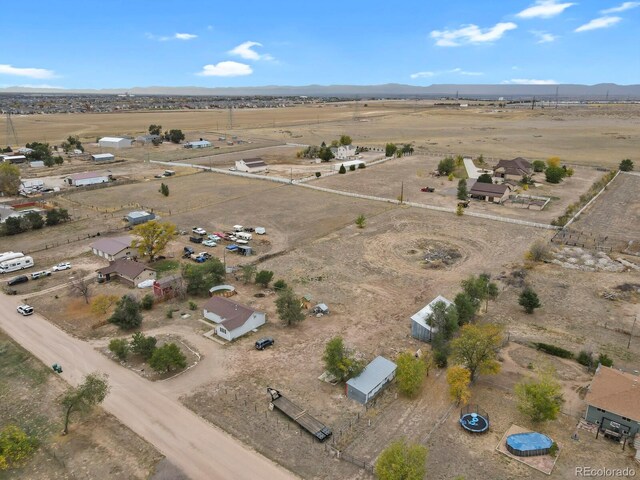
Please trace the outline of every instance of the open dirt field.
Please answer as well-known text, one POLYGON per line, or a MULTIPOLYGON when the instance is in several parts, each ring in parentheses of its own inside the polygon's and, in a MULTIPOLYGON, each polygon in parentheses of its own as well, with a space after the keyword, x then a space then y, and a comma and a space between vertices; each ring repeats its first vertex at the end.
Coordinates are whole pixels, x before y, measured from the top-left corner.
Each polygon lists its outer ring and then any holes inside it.
MULTIPOLYGON (((159 123, 165 128, 183 129, 189 139, 203 137, 215 140, 221 133, 251 140, 257 145, 264 142, 320 144, 323 140, 328 142, 344 133, 351 135, 356 145, 381 146, 388 142, 413 142, 419 151, 473 155, 483 154, 486 158, 511 158, 522 156, 532 159, 544 159, 555 155, 573 164, 615 166, 624 158, 633 158, 640 149, 640 137, 636 134, 639 122, 637 105, 602 105, 574 106, 557 110, 497 109, 491 106, 472 106, 467 109, 435 107, 432 101, 389 101, 358 102, 358 112, 354 102, 324 104, 273 109, 243 109, 234 111, 233 128, 228 127, 228 112, 221 110, 22 116, 13 119, 21 143, 35 140, 59 143, 69 135, 78 134, 84 142, 95 142, 95 138, 102 135, 143 134, 151 123, 159 123)), ((132 158, 147 158, 147 149, 128 149, 132 158)), ((194 151, 184 154, 185 158, 198 155, 194 151)), ((117 155, 127 157, 127 150, 120 150, 117 155)), ((159 152, 174 151, 169 147, 162 147, 159 152)))
POLYGON ((2 332, 0 332, 0 421, 0 428, 11 423, 20 426, 40 441, 40 447, 22 468, 2 473, 2 478, 11 479, 66 479, 70 478, 145 479, 154 471, 155 466, 163 457, 153 447, 99 408, 92 415, 73 422, 68 437, 59 436, 62 429, 62 411, 57 402, 57 398, 68 387, 63 381, 55 377, 51 370, 40 363, 19 347, 2 332))

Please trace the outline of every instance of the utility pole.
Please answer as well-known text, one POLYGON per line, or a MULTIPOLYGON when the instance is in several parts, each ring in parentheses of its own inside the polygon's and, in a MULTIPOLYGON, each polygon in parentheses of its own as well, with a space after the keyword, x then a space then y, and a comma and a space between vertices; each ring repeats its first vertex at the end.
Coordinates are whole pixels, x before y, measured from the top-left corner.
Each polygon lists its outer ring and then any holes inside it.
POLYGON ((402 204, 404 200, 403 189, 404 191, 404 185, 402 181, 401 186, 400 203, 402 204))
POLYGON ((627 348, 629 349, 630 347, 631 339, 633 335, 633 331, 637 320, 637 313, 634 318, 634 321, 630 332, 629 337, 627 348))

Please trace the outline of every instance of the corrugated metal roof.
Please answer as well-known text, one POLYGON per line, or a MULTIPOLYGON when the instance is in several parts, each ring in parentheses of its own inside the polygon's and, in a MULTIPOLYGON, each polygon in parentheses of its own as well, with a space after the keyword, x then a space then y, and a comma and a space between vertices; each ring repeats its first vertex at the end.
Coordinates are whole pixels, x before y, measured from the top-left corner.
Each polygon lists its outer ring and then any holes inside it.
POLYGON ((347 385, 360 391, 360 392, 369 393, 385 379, 395 372, 397 367, 395 363, 381 356, 378 356, 370 363, 366 367, 360 375, 347 381, 347 385))
POLYGON ((105 141, 112 142, 118 142, 122 140, 126 140, 125 138, 121 137, 103 137, 99 139, 99 142, 105 141))
POLYGON ((123 236, 121 237, 103 238, 91 244, 91 248, 101 251, 110 255, 114 255, 131 246, 131 243, 134 237, 128 236, 123 236))
POLYGON ((79 180, 95 178, 107 177, 108 179, 108 174, 92 172, 83 172, 81 173, 73 174, 68 177, 72 179, 73 180, 79 180))

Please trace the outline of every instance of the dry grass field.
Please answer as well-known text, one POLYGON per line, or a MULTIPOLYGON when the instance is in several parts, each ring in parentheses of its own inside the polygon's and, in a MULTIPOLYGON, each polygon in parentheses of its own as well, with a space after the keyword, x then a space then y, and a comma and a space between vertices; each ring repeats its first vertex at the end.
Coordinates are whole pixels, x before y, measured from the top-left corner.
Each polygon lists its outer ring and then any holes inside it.
MULTIPOLYGON (((267 386, 277 388, 335 430, 335 446, 370 464, 389 441, 402 436, 425 443, 431 449, 427 465, 430 477, 447 479, 459 474, 470 479, 544 478, 538 473, 495 452, 496 443, 512 424, 530 426, 516 410, 512 385, 536 369, 552 365, 562 383, 567 401, 562 418, 539 428, 557 440, 562 451, 552 478, 572 478, 574 467, 595 460, 608 467, 631 465, 627 451, 583 432, 578 443, 570 439, 584 407, 579 393, 591 377, 576 363, 541 354, 526 346, 533 341, 555 344, 577 353, 582 349, 610 355, 618 368, 635 369, 640 358, 640 331, 631 331, 639 300, 637 271, 593 272, 525 262, 525 254, 535 239, 549 240, 552 231, 355 198, 289 185, 212 173, 185 174, 160 180, 148 178, 162 167, 133 159, 118 165, 124 175, 129 167, 144 181, 102 189, 68 191, 52 199, 81 220, 12 237, 0 237, 0 250, 39 250, 33 255, 39 268, 66 259, 90 271, 96 259, 86 252, 94 234, 123 234, 121 217, 133 209, 148 208, 187 232, 197 225, 211 232, 227 230, 235 224, 267 227, 267 235, 251 241, 258 257, 225 256, 228 265, 239 265, 252 260, 288 283, 298 293, 328 304, 332 314, 318 318, 309 315, 302 324, 290 329, 278 322, 273 293, 229 275, 227 279, 240 293, 233 299, 267 313, 267 325, 227 346, 202 339, 201 300, 189 318, 166 318, 168 307, 186 312, 186 303, 167 303, 145 314, 144 329, 189 337, 208 363, 161 384, 194 411, 305 478, 370 478, 366 471, 333 457, 329 448, 313 442, 291 422, 268 408, 267 386), (473 400, 491 413, 492 431, 483 437, 470 437, 457 426, 458 413, 448 399, 443 371, 433 371, 417 400, 404 399, 392 385, 368 410, 344 396, 344 386, 332 386, 317 379, 323 372, 322 354, 327 341, 337 334, 369 361, 379 354, 393 360, 402 351, 430 348, 410 337, 409 317, 438 295, 453 299, 465 277, 486 272, 499 284, 500 294, 478 321, 503 324, 510 342, 501 353, 502 373, 484 378, 472 387, 473 400), (523 285, 533 286, 543 306, 530 316, 517 304, 523 285), (252 347, 258 336, 274 336, 275 347, 259 352, 252 347), (451 261, 428 263, 426 257, 446 253, 451 261), (359 214, 366 215, 366 227, 360 230, 353 224, 359 214), (158 191, 161 181, 169 185, 170 195, 164 198, 158 191)), ((318 143, 348 132, 358 144, 383 145, 387 140, 416 142, 417 154, 342 175, 320 178, 314 185, 395 199, 403 181, 406 200, 455 207, 455 182, 429 177, 441 156, 428 152, 446 152, 511 158, 520 155, 533 159, 557 155, 577 166, 575 175, 558 186, 544 185, 531 192, 554 197, 547 210, 539 212, 473 202, 470 209, 545 223, 558 215, 602 175, 593 165, 613 166, 640 149, 634 106, 578 107, 566 110, 511 110, 500 113, 483 106, 454 111, 410 102, 371 102, 354 122, 352 105, 346 104, 234 113, 235 134, 275 140, 318 143), (418 191, 426 185, 437 188, 433 194, 418 191)), ((84 128, 85 135, 141 132, 150 122, 203 132, 226 119, 224 111, 114 114, 88 116, 86 125, 76 125, 68 115, 48 134, 67 136, 69 128, 84 128)), ((92 328, 96 321, 81 302, 64 291, 41 296, 32 303, 62 328, 101 344, 119 333, 112 325, 92 328)), ((576 225, 621 232, 638 211, 636 178, 626 174, 623 181, 602 196, 576 225)), ((282 169, 286 164, 303 165, 294 159, 295 148, 271 146, 259 153, 282 169)), ((202 165, 227 166, 239 153, 198 157, 202 165)), ((179 235, 171 243, 166 255, 178 258, 189 235, 179 235)), ((45 289, 69 278, 69 273, 44 279, 38 286, 45 289)), ((111 284, 95 286, 120 295, 131 290, 111 284)), ((48 116, 15 118, 19 133, 21 121, 47 121, 48 116)), ((221 258, 225 243, 208 251, 221 258)), ((31 281, 18 292, 26 294, 37 286, 31 281)))
MULTIPOLYGON (((96 137, 106 135, 141 135, 151 123, 184 130, 189 139, 203 137, 215 140, 218 135, 237 135, 258 145, 262 142, 319 143, 337 138, 344 133, 351 135, 357 145, 382 146, 388 142, 413 142, 418 150, 424 152, 483 155, 487 158, 511 158, 522 156, 533 159, 544 159, 555 155, 572 164, 616 166, 622 158, 633 158, 640 149, 640 138, 637 134, 639 119, 637 105, 589 105, 573 106, 557 110, 497 109, 491 106, 472 105, 465 109, 434 106, 432 101, 399 101, 382 101, 360 102, 357 111, 354 103, 336 103, 273 109, 243 109, 234 111, 233 128, 228 125, 228 111, 220 110, 21 116, 13 119, 21 143, 35 140, 59 143, 69 135, 78 134, 85 143, 95 142, 96 137)), ((148 148, 128 149, 132 158, 147 158, 148 148)), ((186 157, 197 156, 194 151, 180 154, 186 157)), ((159 152, 168 151, 169 147, 162 147, 159 152)), ((127 150, 117 152, 126 157, 127 150)), ((4 132, 4 125, 0 122, 0 131, 4 132)), ((156 150, 151 149, 149 155, 154 155, 156 150)))

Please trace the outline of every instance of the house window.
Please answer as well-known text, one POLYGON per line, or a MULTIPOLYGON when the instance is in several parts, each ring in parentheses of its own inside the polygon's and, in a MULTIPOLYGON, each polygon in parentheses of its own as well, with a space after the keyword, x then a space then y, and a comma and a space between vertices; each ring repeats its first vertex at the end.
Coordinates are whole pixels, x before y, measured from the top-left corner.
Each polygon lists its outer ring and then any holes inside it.
POLYGON ((221 333, 225 333, 226 334, 227 332, 225 328, 224 327, 220 327, 220 331, 221 333))

